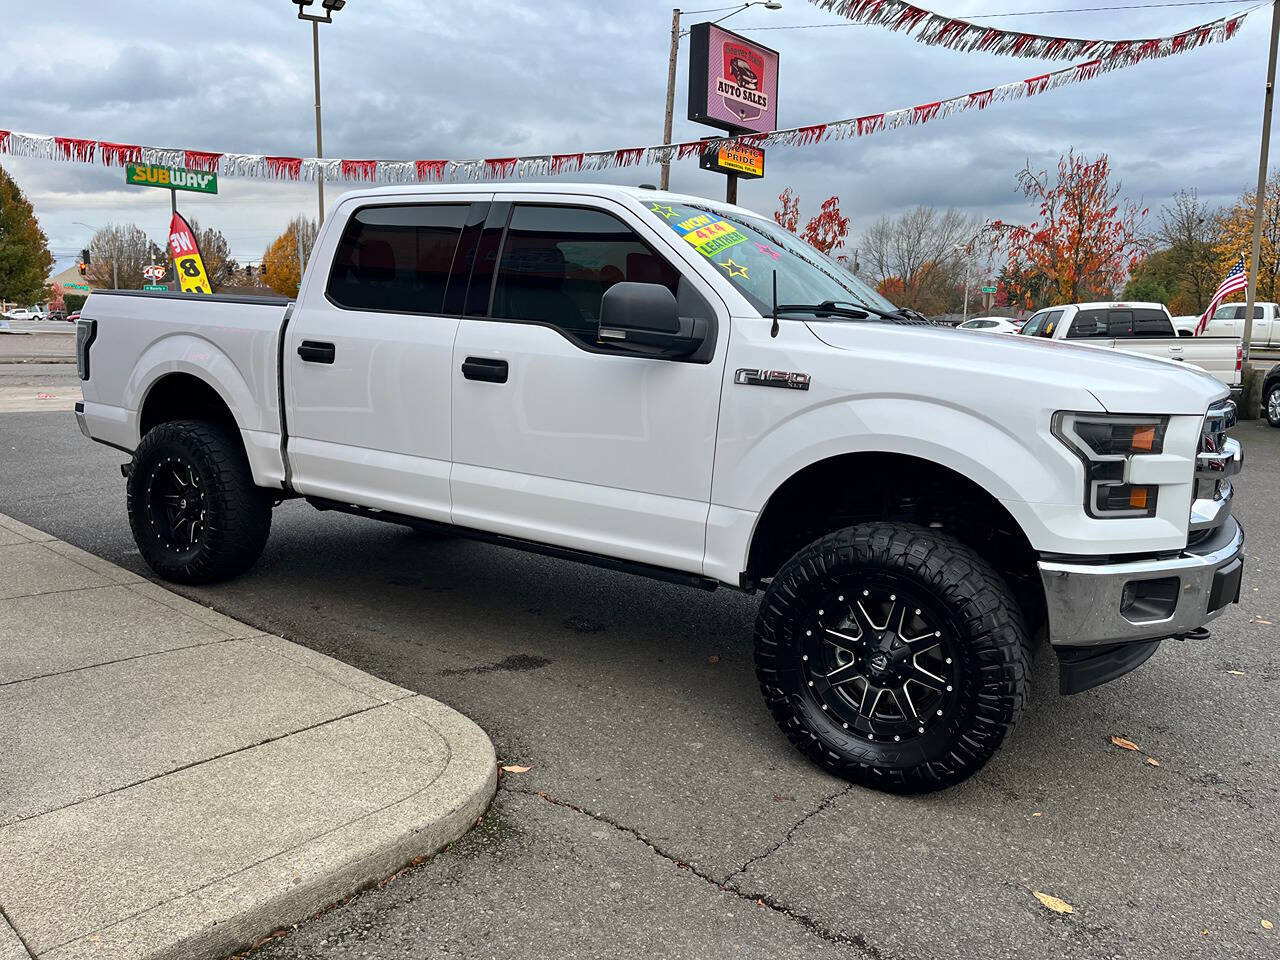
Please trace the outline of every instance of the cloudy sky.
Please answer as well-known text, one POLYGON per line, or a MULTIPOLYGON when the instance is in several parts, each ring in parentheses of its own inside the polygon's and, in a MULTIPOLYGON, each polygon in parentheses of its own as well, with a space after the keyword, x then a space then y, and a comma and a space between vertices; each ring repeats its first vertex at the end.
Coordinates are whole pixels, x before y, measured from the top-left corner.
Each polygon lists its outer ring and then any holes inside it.
MULTIPOLYGON (((350 0, 332 25, 321 26, 325 154, 355 158, 460 158, 598 149, 660 142, 671 12, 668 0, 350 0)), ((829 194, 838 194, 856 235, 878 217, 919 203, 961 207, 976 215, 1023 219, 1031 213, 1014 192, 1014 174, 1025 160, 1048 167, 1070 146, 1089 155, 1108 152, 1128 194, 1156 210, 1177 189, 1193 187, 1212 202, 1226 202, 1254 183, 1269 24, 1266 9, 1250 16, 1237 40, 1119 72, 1035 98, 868 138, 799 149, 771 148, 766 179, 742 184, 740 203, 768 213, 785 185, 797 188, 805 217, 829 194)), ((0 0, 0 129, 222 151, 313 156, 311 33, 289 0, 171 0, 166 4, 0 0)), ((1014 81, 1061 65, 936 49, 876 28, 850 25, 803 0, 785 0, 780 12, 752 8, 725 24, 781 51, 779 124, 789 126, 879 112, 1014 81)), ((0 161, 30 197, 61 266, 69 265, 94 226, 131 220, 159 238, 167 229, 168 193, 124 184, 120 169, 6 157, 0 161)), ((1249 7, 1250 1, 1107 12, 1010 14, 1144 0, 932 0, 939 11, 1004 27, 1058 35, 1112 38, 1163 35, 1249 7)), ((291 215, 315 212, 315 187, 222 178, 216 198, 180 194, 183 211, 223 230, 239 260, 255 262, 291 215)), ((688 161, 675 165, 673 189, 721 197, 724 180, 688 161)), ((687 43, 681 49, 675 138, 692 139, 710 131, 684 120, 687 43)), ((622 183, 657 182, 657 169, 629 168, 606 175, 622 183)), ((723 6, 726 0, 693 0, 691 10, 723 6)), ((329 185, 330 203, 342 188, 329 185)))

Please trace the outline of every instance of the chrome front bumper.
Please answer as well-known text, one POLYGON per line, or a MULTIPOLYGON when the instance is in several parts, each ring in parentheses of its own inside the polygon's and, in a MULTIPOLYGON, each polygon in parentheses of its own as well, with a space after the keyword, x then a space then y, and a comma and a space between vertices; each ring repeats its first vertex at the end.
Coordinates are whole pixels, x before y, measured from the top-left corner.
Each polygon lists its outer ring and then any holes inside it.
POLYGON ((1220 528, 1206 540, 1172 558, 1097 564, 1078 562, 1040 561, 1039 566, 1047 603, 1049 640, 1056 647, 1088 647, 1168 638, 1188 634, 1217 616, 1226 606, 1238 600, 1242 568, 1243 530, 1233 516, 1228 515, 1220 528))

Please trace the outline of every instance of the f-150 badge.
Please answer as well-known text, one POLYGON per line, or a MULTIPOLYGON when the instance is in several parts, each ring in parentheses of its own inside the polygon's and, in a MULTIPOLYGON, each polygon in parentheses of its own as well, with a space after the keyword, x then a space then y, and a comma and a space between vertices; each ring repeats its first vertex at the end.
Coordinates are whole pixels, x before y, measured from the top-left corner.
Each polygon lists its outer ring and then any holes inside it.
POLYGON ((771 370, 751 368, 738 368, 735 373, 735 383, 740 384, 803 390, 809 390, 811 379, 807 373, 796 372, 781 370, 771 370))

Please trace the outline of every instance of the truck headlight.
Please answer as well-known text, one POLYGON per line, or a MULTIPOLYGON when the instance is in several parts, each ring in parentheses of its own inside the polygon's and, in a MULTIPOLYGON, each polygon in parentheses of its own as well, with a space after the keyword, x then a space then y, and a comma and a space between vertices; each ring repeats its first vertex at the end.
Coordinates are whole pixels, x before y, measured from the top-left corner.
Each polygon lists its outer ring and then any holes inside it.
POLYGON ((1080 458, 1085 467, 1086 481, 1084 500, 1085 512, 1093 518, 1126 518, 1155 516, 1159 486, 1125 483, 1127 461, 1134 457, 1162 454, 1169 417, 1115 415, 1057 412, 1052 419, 1052 432, 1080 458))

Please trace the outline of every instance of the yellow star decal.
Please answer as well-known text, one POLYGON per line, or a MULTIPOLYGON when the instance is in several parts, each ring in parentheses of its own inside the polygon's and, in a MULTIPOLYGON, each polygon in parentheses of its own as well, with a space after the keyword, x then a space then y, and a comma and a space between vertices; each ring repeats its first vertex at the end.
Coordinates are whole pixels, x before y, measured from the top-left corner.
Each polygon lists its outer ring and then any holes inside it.
POLYGON ((726 261, 717 264, 726 269, 729 277, 739 276, 749 279, 749 277, 746 266, 738 264, 730 258, 726 261))
POLYGON ((655 203, 651 207, 651 211, 661 215, 666 219, 675 218, 678 214, 671 205, 662 205, 655 203))

